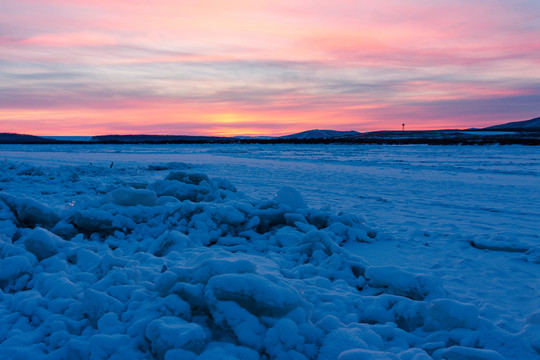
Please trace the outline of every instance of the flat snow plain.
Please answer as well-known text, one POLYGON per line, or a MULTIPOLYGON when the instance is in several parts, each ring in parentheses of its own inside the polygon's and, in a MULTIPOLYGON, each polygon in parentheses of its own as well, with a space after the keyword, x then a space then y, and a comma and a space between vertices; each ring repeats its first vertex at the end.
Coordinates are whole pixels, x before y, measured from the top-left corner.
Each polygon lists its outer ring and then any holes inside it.
POLYGON ((379 146, 291 145, 0 145, 0 354, 3 358, 184 359, 417 359, 535 359, 540 357, 540 148, 519 146, 379 146))

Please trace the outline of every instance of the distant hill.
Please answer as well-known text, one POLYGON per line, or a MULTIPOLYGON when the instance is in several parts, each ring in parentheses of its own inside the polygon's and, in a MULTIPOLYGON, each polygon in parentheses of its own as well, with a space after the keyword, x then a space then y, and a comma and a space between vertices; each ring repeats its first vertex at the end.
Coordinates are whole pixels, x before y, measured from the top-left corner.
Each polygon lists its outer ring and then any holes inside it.
POLYGON ((356 131, 346 131, 326 130, 322 130, 316 129, 314 130, 310 130, 294 134, 279 137, 282 139, 294 139, 307 140, 324 139, 328 139, 356 135, 361 134, 356 131))
POLYGON ((524 121, 519 121, 507 123, 489 127, 482 129, 483 130, 511 131, 527 131, 540 132, 540 117, 538 117, 533 119, 524 121))
POLYGON ((59 141, 52 139, 45 138, 37 136, 20 134, 10 133, 0 133, 0 143, 5 144, 44 144, 59 143, 59 141))

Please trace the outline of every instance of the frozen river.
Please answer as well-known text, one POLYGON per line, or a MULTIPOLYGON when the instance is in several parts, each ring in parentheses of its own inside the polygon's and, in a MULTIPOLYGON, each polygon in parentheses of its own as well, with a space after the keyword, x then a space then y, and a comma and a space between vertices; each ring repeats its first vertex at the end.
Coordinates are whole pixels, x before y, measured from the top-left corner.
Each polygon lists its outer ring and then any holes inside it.
MULTIPOLYGON (((533 325, 540 313, 540 147, 512 146, 471 146, 277 145, 0 145, 0 190, 8 194, 29 196, 59 211, 105 196, 119 186, 147 184, 162 179, 172 170, 205 173, 211 178, 227 178, 239 191, 260 202, 273 198, 281 187, 291 186, 298 190, 310 208, 355 214, 364 219, 366 225, 381 234, 375 242, 345 243, 344 247, 372 266, 389 269, 393 266, 407 274, 428 274, 438 279, 448 298, 459 303, 472 304, 489 326, 473 332, 478 339, 469 344, 470 338, 451 335, 445 346, 456 340, 463 345, 497 350, 506 358, 527 358, 540 350, 540 340, 533 325)), ((391 346, 384 345, 385 351, 391 351, 391 346)))
MULTIPOLYGON (((510 146, 392 146, 288 145, 172 145, 48 146, 4 146, 0 147, 0 159, 14 160, 43 165, 89 165, 108 167, 112 161, 115 167, 137 167, 143 169, 149 164, 165 164, 169 162, 183 162, 193 165, 193 169, 212 176, 229 179, 238 189, 255 198, 270 198, 285 184, 298 188, 310 207, 328 207, 336 211, 342 210, 363 216, 370 223, 379 226, 392 234, 407 233, 414 229, 446 231, 453 233, 486 234, 505 234, 528 240, 538 239, 540 229, 540 147, 510 146)), ((139 174, 149 178, 160 178, 164 173, 139 174)))

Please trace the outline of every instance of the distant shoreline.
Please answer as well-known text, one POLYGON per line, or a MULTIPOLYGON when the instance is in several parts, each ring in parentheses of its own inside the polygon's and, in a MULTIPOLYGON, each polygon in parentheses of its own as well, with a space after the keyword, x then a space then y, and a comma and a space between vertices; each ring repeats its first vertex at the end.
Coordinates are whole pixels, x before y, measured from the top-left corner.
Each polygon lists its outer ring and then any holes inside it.
POLYGON ((354 145, 363 144, 386 145, 409 145, 413 144, 438 145, 525 145, 540 146, 540 132, 511 132, 476 130, 443 130, 441 131, 384 131, 345 136, 339 136, 328 138, 314 138, 310 139, 288 138, 241 138, 211 137, 156 135, 113 135, 94 137, 89 141, 63 140, 56 138, 14 134, 0 134, 0 144, 21 144, 34 145, 38 144, 59 145, 99 145, 152 144, 158 145, 173 144, 324 144, 335 144, 354 145))
POLYGON ((230 137, 208 136, 178 135, 150 135, 146 134, 130 135, 104 135, 87 137, 75 136, 50 136, 46 137, 11 133, 0 133, 0 144, 130 144, 352 144, 377 144, 400 145, 415 144, 438 145, 510 145, 514 144, 540 146, 540 116, 533 119, 507 123, 479 129, 469 129, 461 130, 457 129, 410 131, 377 131, 361 133, 353 130, 347 131, 313 129, 294 134, 278 137, 230 137))

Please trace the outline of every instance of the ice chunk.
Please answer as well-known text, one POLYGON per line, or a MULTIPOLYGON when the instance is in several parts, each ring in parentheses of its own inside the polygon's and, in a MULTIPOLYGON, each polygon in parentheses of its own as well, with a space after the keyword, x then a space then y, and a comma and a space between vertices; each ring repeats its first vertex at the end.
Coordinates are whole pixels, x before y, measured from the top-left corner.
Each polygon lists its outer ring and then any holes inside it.
POLYGON ((106 313, 98 320, 97 325, 99 330, 104 334, 113 334, 122 332, 122 325, 116 313, 106 313))
POLYGON ((283 186, 277 193, 275 197, 275 201, 289 207, 293 210, 307 208, 307 206, 304 201, 302 195, 295 188, 288 186, 283 186))
POLYGON ((162 196, 158 197, 156 204, 160 206, 175 205, 180 204, 180 200, 172 196, 162 196))
POLYGON ((204 181, 209 181, 209 177, 205 174, 199 173, 188 173, 181 171, 172 171, 166 178, 166 180, 174 180, 188 184, 198 185, 199 184, 204 181))
POLYGON ((404 360, 433 360, 433 359, 425 350, 417 348, 411 348, 400 353, 399 355, 399 359, 404 360))
POLYGON ((8 194, 4 192, 0 192, 0 200, 4 202, 16 216, 18 221, 22 224, 29 227, 33 227, 38 225, 50 228, 60 220, 60 218, 56 211, 37 201, 30 198, 19 198, 8 194))
MULTIPOLYGON (((192 319, 191 304, 185 301, 176 294, 170 294, 163 299, 163 308, 167 310, 167 313, 186 320, 188 321, 192 319)), ((198 304, 192 304, 195 306, 198 304)))
POLYGON ((113 190, 110 194, 113 203, 117 205, 124 206, 134 206, 138 205, 147 206, 154 206, 156 203, 157 197, 155 192, 147 189, 120 188, 113 190))
POLYGON ((243 212, 242 212, 233 206, 227 206, 226 205, 213 208, 206 210, 211 213, 213 219, 219 223, 227 224, 229 225, 238 226, 246 221, 246 218, 243 212))
POLYGON ((364 349, 354 349, 352 350, 348 350, 343 352, 339 355, 338 360, 399 360, 399 357, 391 353, 364 349))
POLYGON ((258 316, 282 316, 296 307, 299 302, 299 295, 294 289, 281 285, 279 285, 261 276, 254 274, 226 274, 215 276, 208 281, 205 295, 209 303, 214 303, 217 301, 233 301, 251 313, 258 316))
POLYGON ((237 303, 230 301, 222 301, 215 304, 212 314, 217 324, 223 327, 230 328, 236 336, 240 344, 253 348, 258 349, 262 348, 266 330, 257 317, 238 305, 237 303))
POLYGON ((38 314, 43 307, 45 307, 46 302, 40 293, 36 290, 32 289, 33 290, 23 291, 15 293, 13 300, 13 309, 28 317, 38 314))
POLYGON ((79 248, 76 253, 77 265, 82 271, 89 271, 93 267, 97 266, 101 260, 101 257, 94 252, 88 249, 83 248, 79 248))
POLYGON ((164 316, 149 323, 146 329, 146 337, 151 341, 153 353, 160 359, 164 359, 166 352, 171 349, 179 348, 195 352, 199 352, 206 342, 207 336, 202 327, 194 323, 189 323, 182 319, 170 316, 164 316))
POLYGON ((154 164, 148 165, 147 169, 151 171, 173 170, 179 170, 188 169, 192 168, 192 165, 187 163, 181 162, 167 162, 169 163, 159 164, 154 164))
POLYGON ((182 182, 175 180, 164 180, 162 181, 157 181, 149 185, 148 188, 156 192, 159 197, 168 196, 173 197, 181 201, 189 200, 195 202, 203 201, 206 195, 210 194, 211 190, 207 183, 206 186, 182 182))
POLYGON ((0 241, 5 241, 11 243, 12 241, 13 236, 15 235, 17 231, 17 227, 9 220, 3 220, 5 221, 0 221, 0 241))
POLYGON ((295 246, 302 242, 303 238, 303 234, 297 230, 293 228, 287 226, 279 229, 276 233, 275 237, 280 246, 284 247, 288 247, 295 246))
POLYGON ((198 173, 188 173, 181 171, 172 171, 167 175, 166 180, 174 180, 186 183, 187 184, 192 184, 197 185, 201 182, 210 180, 206 174, 198 173))
POLYGON ((319 359, 322 360, 326 360, 337 359, 341 353, 348 350, 357 349, 367 349, 368 345, 364 339, 364 334, 362 330, 358 329, 339 328, 331 331, 326 337, 320 350, 319 359))
POLYGON ((74 226, 81 232, 94 233, 111 233, 117 230, 133 229, 135 227, 135 223, 133 219, 122 215, 113 213, 110 208, 106 210, 98 209, 92 209, 88 210, 77 210, 73 216, 72 221, 74 226))
POLYGON ((210 278, 218 275, 234 273, 251 273, 255 271, 256 265, 249 260, 232 257, 226 258, 214 258, 206 259, 197 264, 197 266, 193 268, 189 267, 172 267, 171 271, 175 272, 181 281, 207 283, 210 278))
MULTIPOLYGON (((181 349, 171 349, 166 352, 164 360, 180 360, 178 359, 185 360, 200 360, 201 358, 202 357, 198 357, 196 353, 187 350, 181 349)), ((217 358, 224 359, 223 352, 222 352, 218 354, 220 355, 211 358, 212 360, 217 358)))
POLYGON ((441 357, 446 360, 505 360, 498 352, 492 350, 484 349, 473 348, 460 346, 452 346, 451 348, 439 350, 434 353, 434 358, 437 358, 439 354, 443 356, 441 357))
POLYGON ((427 308, 427 317, 424 328, 428 331, 443 329, 450 330, 456 328, 462 328, 475 329, 478 325, 478 319, 479 311, 477 307, 471 304, 466 304, 450 299, 438 299, 432 301, 427 308))
POLYGON ((396 266, 369 266, 365 272, 365 276, 370 286, 387 288, 392 292, 396 294, 408 297, 414 300, 422 300, 429 297, 431 298, 442 297, 446 293, 439 280, 421 273, 412 273, 396 266))
POLYGON ((160 275, 157 279, 155 283, 155 288, 158 293, 163 296, 167 294, 168 292, 176 282, 177 280, 177 276, 174 272, 170 271, 166 271, 160 275))
POLYGON ((4 359, 15 360, 24 360, 28 359, 37 360, 46 360, 46 358, 43 349, 45 346, 42 344, 32 344, 28 345, 21 343, 16 343, 13 345, 4 343, 0 345, 0 358, 4 359))
POLYGON ((49 230, 53 233, 63 238, 64 239, 70 239, 74 237, 79 233, 75 227, 71 224, 66 221, 66 218, 62 218, 52 229, 49 230))
POLYGON ((78 286, 65 277, 60 277, 62 278, 55 279, 50 287, 47 292, 46 297, 50 299, 63 298, 67 298, 71 299, 75 297, 78 291, 78 286))
POLYGON ((215 342, 209 344, 205 350, 196 360, 213 360, 217 359, 226 360, 261 360, 258 352, 252 349, 240 346, 235 345, 230 343, 221 343, 215 342))
POLYGON ((24 243, 26 250, 34 254, 40 261, 44 259, 52 256, 58 253, 67 243, 61 238, 45 229, 41 228, 35 228, 30 232, 26 238, 24 238, 24 243))
POLYGON ((129 335, 121 334, 96 334, 90 338, 90 359, 103 360, 117 360, 126 359, 135 360, 148 358, 147 356, 136 349, 133 339, 129 335))
MULTIPOLYGON (((16 255, 1 259, 0 260, 0 287, 3 281, 15 280, 23 274, 31 273, 33 268, 32 258, 22 255, 16 255)), ((35 263, 35 257, 34 260, 35 263)))
POLYGON ((411 331, 423 326, 425 321, 427 304, 423 301, 415 301, 406 297, 384 294, 377 297, 364 299, 364 308, 361 315, 364 322, 376 322, 380 323, 393 322, 400 328, 406 331, 411 331))
POLYGON ((236 187, 232 184, 229 180, 221 178, 214 178, 212 179, 211 180, 211 184, 215 186, 216 188, 230 191, 231 192, 236 193, 237 191, 236 187))
POLYGON ((123 306, 121 302, 103 292, 97 291, 93 289, 87 289, 84 293, 83 300, 83 304, 89 320, 93 327, 97 327, 98 320, 105 314, 109 312, 113 312, 119 315, 123 310, 123 306))
POLYGON ((178 251, 180 252, 191 245, 191 241, 192 242, 188 236, 180 232, 175 230, 165 232, 155 240, 155 241, 150 247, 149 251, 153 253, 157 256, 163 256, 167 254, 172 251, 178 251))
MULTIPOLYGON (((298 325, 290 319, 285 318, 280 320, 270 329, 269 329, 265 338, 265 345, 268 353, 274 358, 281 358, 286 357, 286 354, 296 349, 301 349, 301 347, 304 343, 304 338, 299 333, 298 325)), ((295 358, 301 358, 299 353, 295 358)))
POLYGON ((84 231, 93 232, 104 230, 111 230, 113 221, 113 215, 106 211, 97 209, 95 210, 80 210, 75 213, 73 217, 73 223, 77 229, 84 231))
POLYGON ((521 253, 525 252, 531 248, 531 244, 526 244, 521 242, 517 239, 512 239, 500 234, 487 237, 480 237, 475 239, 471 241, 471 245, 476 248, 479 249, 495 251, 515 252, 519 252, 521 253))

